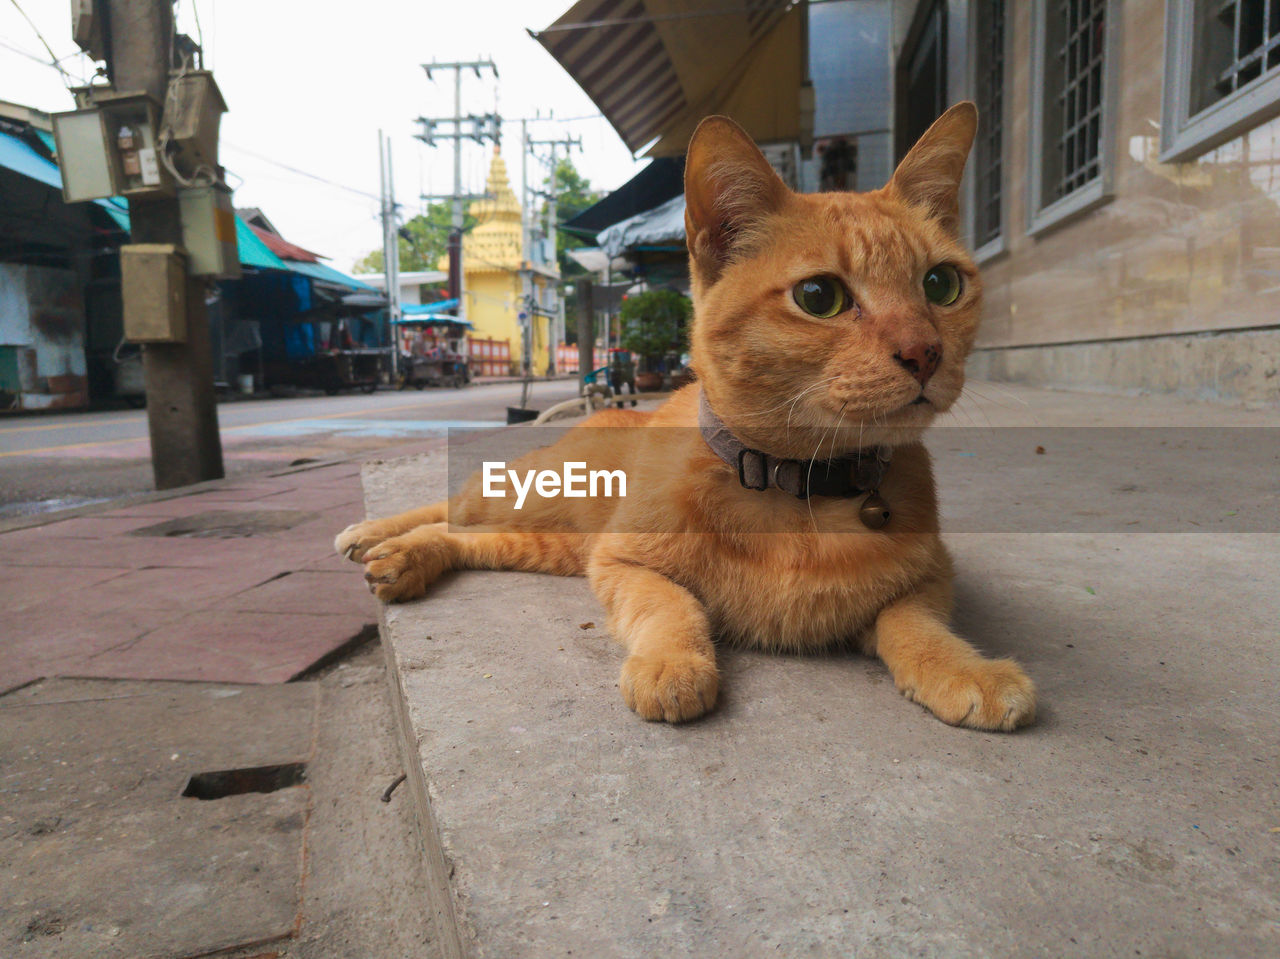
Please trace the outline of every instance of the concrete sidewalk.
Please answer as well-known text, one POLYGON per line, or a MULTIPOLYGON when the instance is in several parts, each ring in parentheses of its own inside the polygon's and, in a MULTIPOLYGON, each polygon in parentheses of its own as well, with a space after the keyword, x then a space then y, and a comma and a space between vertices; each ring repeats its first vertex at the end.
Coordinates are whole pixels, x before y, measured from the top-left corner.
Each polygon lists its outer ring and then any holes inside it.
MULTIPOLYGON (((1256 956, 1280 953, 1280 720, 1280 536, 1240 513, 1280 504, 1280 451, 1272 428, 1251 434, 1259 475, 1224 477, 1212 458, 1174 449, 1143 469, 1122 433, 1098 450, 1065 448, 1060 426, 1178 426, 1207 428, 1280 426, 1280 412, 1225 409, 1157 397, 1102 397, 978 383, 950 423, 1003 439, 1002 427, 1042 428, 1053 439, 1013 468, 941 429, 931 439, 947 516, 980 517, 1013 502, 1044 518, 1038 532, 986 532, 980 523, 948 538, 959 569, 956 627, 990 654, 1018 657, 1040 688, 1037 724, 1012 736, 951 729, 901 698, 880 663, 853 656, 801 658, 721 651, 722 695, 715 713, 679 728, 641 722, 625 708, 616 686, 622 655, 603 630, 603 613, 583 580, 508 573, 464 573, 445 578, 422 601, 383 609, 381 627, 394 659, 393 688, 443 951, 450 956, 1061 956, 1256 956), (1227 509, 1210 496, 1187 532, 1059 531, 1053 521, 1083 459, 1100 490, 1141 508, 1146 497, 1172 529, 1187 503, 1164 488, 1177 477, 1202 485, 1243 479, 1251 510, 1227 509)), ((368 516, 388 515, 444 492, 445 458, 430 454, 367 466, 364 477, 368 516)))

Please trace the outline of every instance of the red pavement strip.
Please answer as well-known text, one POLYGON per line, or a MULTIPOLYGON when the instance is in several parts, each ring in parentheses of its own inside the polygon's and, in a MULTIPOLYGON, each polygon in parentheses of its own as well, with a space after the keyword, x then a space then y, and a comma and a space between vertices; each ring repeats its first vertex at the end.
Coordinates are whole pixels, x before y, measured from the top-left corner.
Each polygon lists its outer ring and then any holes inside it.
POLYGON ((359 567, 332 554, 333 535, 364 515, 358 465, 346 462, 272 476, 245 477, 183 495, 73 516, 0 535, 0 694, 45 676, 204 681, 245 684, 285 682, 309 671, 315 664, 368 635, 376 620, 376 601, 367 593, 359 567), (162 522, 206 513, 257 510, 301 510, 311 515, 290 529, 229 538, 135 535, 135 531, 162 522))

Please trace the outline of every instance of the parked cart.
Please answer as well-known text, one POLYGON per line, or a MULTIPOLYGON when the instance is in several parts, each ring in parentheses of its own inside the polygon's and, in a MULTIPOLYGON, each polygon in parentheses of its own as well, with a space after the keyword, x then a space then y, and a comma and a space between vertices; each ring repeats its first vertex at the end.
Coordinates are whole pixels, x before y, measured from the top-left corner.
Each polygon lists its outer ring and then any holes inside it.
POLYGON ((399 351, 399 388, 404 389, 410 387, 421 389, 428 386, 460 388, 471 381, 471 372, 467 354, 467 332, 472 327, 470 323, 449 314, 431 312, 416 314, 408 313, 396 323, 397 329, 396 340, 399 351))

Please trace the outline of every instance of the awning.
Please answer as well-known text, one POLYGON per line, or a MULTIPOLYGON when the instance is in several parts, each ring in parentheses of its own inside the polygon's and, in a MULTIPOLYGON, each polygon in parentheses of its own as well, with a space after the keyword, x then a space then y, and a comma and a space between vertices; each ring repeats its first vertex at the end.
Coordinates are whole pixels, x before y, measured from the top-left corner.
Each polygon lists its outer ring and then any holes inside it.
POLYGON ((325 264, 318 262, 301 262, 290 260, 283 260, 281 268, 285 269, 319 282, 334 286, 343 287, 353 290, 375 291, 375 288, 356 280, 325 264))
POLYGON ((281 258, 293 261, 313 263, 319 262, 320 256, 314 253, 288 241, 279 235, 246 222, 246 225, 263 244, 275 254, 281 258))
MULTIPOLYGON (((0 166, 42 183, 61 193, 62 185, 60 170, 56 164, 42 155, 19 137, 0 131, 0 166)), ((105 210, 120 227, 127 231, 128 227, 127 211, 123 208, 124 200, 101 200, 92 201, 105 210)), ((47 135, 35 130, 42 142, 48 142, 47 135)))
POLYGON ((344 295, 341 300, 342 305, 357 308, 379 309, 388 305, 388 299, 381 292, 366 292, 362 291, 344 295))
POLYGON ((685 247, 685 197, 680 195, 655 208, 615 224, 599 234, 598 241, 602 250, 611 258, 618 256, 628 250, 657 247, 677 249, 685 247))
POLYGON ((474 329, 472 322, 447 313, 419 313, 421 314, 406 315, 399 319, 392 320, 392 325, 416 325, 428 323, 450 324, 469 329, 474 329))
POLYGON ((582 237, 594 238, 600 231, 615 223, 653 208, 683 192, 684 157, 657 157, 630 180, 561 225, 560 229, 582 237))
POLYGON ((807 5, 793 0, 741 0, 737 5, 720 0, 580 0, 546 30, 531 33, 591 97, 631 151, 657 156, 682 156, 695 126, 708 113, 731 115, 759 142, 810 142, 812 123, 812 90, 807 86, 804 24, 807 5))
POLYGON ((43 157, 34 149, 20 138, 0 131, 0 165, 29 178, 43 183, 61 192, 62 186, 60 172, 56 164, 43 157))
POLYGON ((441 312, 458 308, 460 301, 457 297, 425 304, 401 304, 401 313, 407 315, 413 314, 441 312))
POLYGON ((239 258, 241 265, 264 269, 289 270, 288 265, 274 253, 257 237, 249 226, 237 216, 236 221, 236 234, 239 258))

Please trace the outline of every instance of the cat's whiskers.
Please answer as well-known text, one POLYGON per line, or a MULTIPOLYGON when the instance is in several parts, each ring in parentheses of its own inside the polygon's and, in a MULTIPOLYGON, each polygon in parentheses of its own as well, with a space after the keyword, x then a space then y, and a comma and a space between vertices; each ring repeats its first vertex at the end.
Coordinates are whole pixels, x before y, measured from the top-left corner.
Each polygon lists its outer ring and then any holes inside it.
POLYGON ((791 404, 788 414, 784 432, 789 439, 789 435, 791 419, 796 405, 804 395, 820 387, 828 384, 839 378, 838 374, 837 376, 833 376, 814 384, 798 394, 791 404))
MULTIPOLYGON (((1030 409, 1025 400, 1006 391, 1002 391, 1006 396, 1020 404, 1021 408, 1016 407, 1003 403, 970 384, 966 384, 964 390, 961 394, 962 399, 967 396, 973 402, 976 407, 981 408, 976 401, 980 399, 1006 412, 1015 413, 1020 413, 1030 409)), ((1033 415, 1033 425, 1039 425, 1039 418, 1033 415)), ((991 387, 989 383, 983 385, 991 387)))
MULTIPOLYGON (((957 417, 963 416, 969 426, 975 429, 982 429, 980 425, 966 406, 961 404, 974 402, 970 398, 962 394, 956 401, 948 412, 957 417)), ((981 414, 986 423, 986 429, 990 431, 994 428, 982 408, 973 403, 975 410, 981 414)))
POLYGON ((778 404, 765 410, 740 414, 736 419, 749 419, 763 417, 789 405, 793 408, 805 394, 811 391, 834 381, 839 376, 833 376, 804 388, 792 397, 788 397, 778 404))

